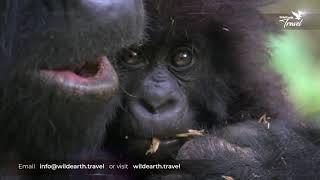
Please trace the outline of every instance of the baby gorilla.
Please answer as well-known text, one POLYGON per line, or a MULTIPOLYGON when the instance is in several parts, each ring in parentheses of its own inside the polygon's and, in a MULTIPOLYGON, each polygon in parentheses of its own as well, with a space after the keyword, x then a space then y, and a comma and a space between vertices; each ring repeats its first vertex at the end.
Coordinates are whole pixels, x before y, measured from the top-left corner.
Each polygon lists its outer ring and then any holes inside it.
POLYGON ((111 64, 115 54, 121 48, 137 43, 142 39, 144 28, 144 11, 142 2, 138 0, 107 0, 103 1, 91 0, 3 0, 0 4, 1 13, 0 20, 1 26, 0 67, 1 71, 0 98, 0 152, 1 160, 19 161, 26 160, 58 160, 88 158, 98 151, 105 133, 106 124, 110 122, 117 103, 116 95, 119 83, 118 78, 111 64))
POLYGON ((143 44, 124 49, 119 55, 116 67, 124 96, 122 100, 123 110, 114 121, 112 135, 119 135, 108 138, 106 147, 120 157, 153 161, 174 159, 199 161, 183 162, 184 174, 177 177, 196 179, 212 179, 230 176, 237 179, 270 178, 291 178, 314 177, 316 170, 312 163, 304 161, 306 155, 311 157, 317 150, 315 146, 295 130, 304 131, 303 127, 294 121, 295 117, 283 92, 279 76, 272 72, 267 65, 268 51, 265 45, 267 33, 276 32, 274 26, 261 17, 255 8, 263 2, 251 1, 241 2, 230 0, 219 0, 215 1, 203 0, 161 0, 145 2, 149 23, 147 32, 148 41, 143 44), (191 139, 185 138, 176 138, 192 129, 197 130, 205 129, 208 135, 191 139), (152 155, 145 155, 153 138, 157 138, 160 142, 159 149, 152 155), (300 175, 301 170, 306 173, 300 175))

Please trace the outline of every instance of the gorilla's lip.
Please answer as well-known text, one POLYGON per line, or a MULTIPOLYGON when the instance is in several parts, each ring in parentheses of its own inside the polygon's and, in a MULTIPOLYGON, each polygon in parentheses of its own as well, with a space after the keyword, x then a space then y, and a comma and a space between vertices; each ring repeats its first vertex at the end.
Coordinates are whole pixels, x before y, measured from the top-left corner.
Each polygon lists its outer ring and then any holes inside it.
POLYGON ((67 93, 71 93, 79 95, 98 95, 109 99, 111 94, 115 93, 118 87, 119 83, 117 75, 115 71, 106 56, 102 56, 104 57, 100 57, 96 63, 86 63, 79 68, 75 69, 70 68, 58 69, 41 69, 38 73, 40 79, 49 84, 54 85, 60 89, 64 90, 67 93))

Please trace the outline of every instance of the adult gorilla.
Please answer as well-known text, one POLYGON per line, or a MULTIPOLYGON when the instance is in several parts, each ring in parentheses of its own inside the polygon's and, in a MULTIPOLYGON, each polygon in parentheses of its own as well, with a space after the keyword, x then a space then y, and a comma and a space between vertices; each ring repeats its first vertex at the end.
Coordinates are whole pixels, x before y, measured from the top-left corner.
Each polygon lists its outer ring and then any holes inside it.
POLYGON ((0 158, 7 160, 20 160, 88 158, 100 147, 100 143, 105 133, 105 128, 112 116, 118 101, 114 97, 118 88, 118 78, 111 64, 116 51, 123 47, 139 42, 143 36, 144 16, 142 0, 36 0, 2 0, 0 4, 1 14, 0 19, 1 29, 0 60, 1 76, 0 91, 0 158))

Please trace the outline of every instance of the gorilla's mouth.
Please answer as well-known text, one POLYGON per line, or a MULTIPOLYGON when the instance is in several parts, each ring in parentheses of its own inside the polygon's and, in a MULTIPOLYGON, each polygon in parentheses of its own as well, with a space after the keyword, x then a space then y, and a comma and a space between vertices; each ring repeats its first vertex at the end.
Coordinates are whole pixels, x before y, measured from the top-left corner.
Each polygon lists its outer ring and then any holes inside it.
POLYGON ((91 63, 87 62, 81 65, 75 66, 66 67, 55 69, 42 69, 38 74, 40 75, 40 79, 49 84, 54 85, 68 93, 71 93, 79 95, 98 95, 101 97, 109 98, 117 90, 119 82, 117 75, 115 71, 106 56, 99 58, 97 62, 91 63))

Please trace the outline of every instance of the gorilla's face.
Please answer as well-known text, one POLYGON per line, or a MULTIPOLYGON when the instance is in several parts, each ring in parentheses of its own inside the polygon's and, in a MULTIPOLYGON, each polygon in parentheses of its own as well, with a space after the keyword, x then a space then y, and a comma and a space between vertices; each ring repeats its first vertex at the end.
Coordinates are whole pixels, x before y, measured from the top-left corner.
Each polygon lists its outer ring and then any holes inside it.
POLYGON ((174 158, 176 153, 179 148, 189 138, 179 138, 176 134, 186 133, 190 130, 200 130, 210 128, 210 120, 215 121, 223 112, 219 108, 224 108, 224 104, 219 99, 225 87, 212 64, 216 57, 217 53, 210 52, 212 45, 205 35, 200 32, 189 29, 185 24, 176 22, 178 27, 173 30, 180 32, 186 32, 182 34, 171 33, 171 27, 163 26, 164 31, 152 30, 148 33, 149 41, 142 45, 129 48, 122 51, 119 55, 119 61, 115 67, 120 79, 121 86, 124 90, 123 107, 124 110, 114 122, 119 125, 114 127, 115 135, 119 134, 118 142, 114 142, 114 136, 110 137, 109 147, 112 145, 120 144, 120 150, 128 149, 128 155, 133 157, 146 158, 145 154, 151 143, 151 138, 158 138, 160 141, 160 148, 151 159, 159 159, 174 158), (206 99, 203 92, 207 91, 207 87, 215 93, 217 97, 209 97, 211 101, 217 103, 209 108, 217 109, 218 113, 209 111, 205 106, 206 99), (215 84, 207 83, 212 76, 216 79, 215 84), (215 87, 209 87, 210 84, 215 87))
MULTIPOLYGON (((117 66, 117 70, 120 76, 120 80, 125 89, 124 107, 126 111, 122 113, 117 121, 121 124, 119 129, 120 135, 127 145, 128 149, 137 147, 137 151, 132 154, 144 155, 150 145, 152 137, 160 139, 161 150, 165 150, 167 154, 173 156, 175 151, 184 142, 176 138, 176 134, 185 133, 190 129, 195 129, 193 121, 193 113, 190 107, 189 96, 194 84, 194 80, 191 74, 198 70, 199 64, 195 50, 192 44, 188 43, 183 43, 176 47, 172 45, 175 41, 163 42, 154 44, 150 43, 135 49, 136 48, 129 49, 122 53, 121 61, 117 66)), ((158 151, 157 155, 166 158, 168 155, 162 155, 162 151, 158 151)))
POLYGON ((67 156, 93 151, 100 146, 106 126, 111 119, 117 104, 118 77, 111 64, 117 51, 124 47, 137 43, 142 39, 144 28, 144 12, 142 0, 53 0, 41 0, 37 1, 28 0, 24 1, 18 1, 18 5, 11 1, 5 1, 0 8, 6 10, 8 14, 19 14, 15 16, 9 16, 5 27, 8 31, 3 36, 14 34, 13 47, 8 66, 0 67, 6 70, 1 73, 1 78, 5 80, 1 85, 0 96, 1 100, 0 105, 0 121, 2 129, 1 138, 4 145, 2 151, 16 152, 25 158, 63 158, 67 156))

